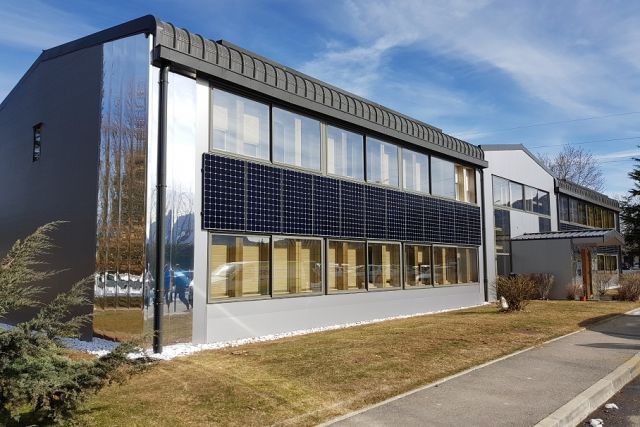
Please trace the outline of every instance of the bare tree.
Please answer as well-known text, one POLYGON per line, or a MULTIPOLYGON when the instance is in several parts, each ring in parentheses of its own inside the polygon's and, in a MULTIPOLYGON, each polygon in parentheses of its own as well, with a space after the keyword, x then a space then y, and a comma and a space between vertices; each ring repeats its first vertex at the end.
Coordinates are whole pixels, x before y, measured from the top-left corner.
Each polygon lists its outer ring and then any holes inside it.
POLYGON ((603 175, 599 163, 592 153, 580 147, 565 144, 562 148, 560 152, 552 156, 545 154, 538 154, 538 157, 553 174, 557 178, 569 181, 587 187, 596 191, 602 191, 604 187, 603 182, 603 175))

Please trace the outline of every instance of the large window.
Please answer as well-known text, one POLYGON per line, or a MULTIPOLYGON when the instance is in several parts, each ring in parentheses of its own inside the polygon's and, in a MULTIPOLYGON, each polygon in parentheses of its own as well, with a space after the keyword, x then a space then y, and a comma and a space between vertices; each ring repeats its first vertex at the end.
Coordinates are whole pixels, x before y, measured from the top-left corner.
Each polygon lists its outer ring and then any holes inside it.
POLYGON ((570 222, 578 223, 579 222, 578 209, 578 201, 575 199, 571 198, 569 202, 569 212, 570 222))
POLYGON ((269 267, 270 245, 269 238, 265 236, 245 236, 219 235, 213 234, 211 238, 209 254, 209 301, 232 298, 269 296, 269 267))
POLYGON ((404 259, 405 273, 404 277, 405 287, 409 288, 422 287, 432 285, 432 273, 431 246, 419 245, 404 245, 404 259))
POLYGON ((566 196, 560 195, 559 198, 559 210, 560 220, 565 221, 569 221, 569 200, 566 196))
POLYGON ((539 217, 539 232, 550 232, 551 230, 551 219, 549 218, 539 217))
POLYGON ((455 180, 455 167, 454 163, 434 157, 431 157, 431 176, 432 194, 450 198, 455 198, 456 193, 455 180))
POLYGON ((367 161, 367 181, 374 183, 398 187, 399 185, 399 174, 398 170, 399 160, 399 148, 395 145, 372 138, 367 137, 366 145, 367 161))
POLYGON ((538 191, 537 189, 527 186, 525 186, 525 200, 524 207, 525 211, 530 212, 534 212, 534 207, 536 207, 538 199, 537 197, 538 191))
POLYGON ((273 237, 273 295, 309 294, 322 292, 322 241, 318 239, 300 239, 273 237))
POLYGON ((266 160, 269 160, 269 106, 252 100, 217 89, 213 89, 212 128, 212 148, 226 151, 232 153, 244 155, 266 160))
POLYGON ((456 188, 456 200, 465 202, 476 203, 475 168, 466 167, 461 165, 456 165, 455 170, 456 174, 455 178, 456 188))
POLYGON ((510 200, 510 206, 515 209, 519 209, 524 210, 524 200, 523 185, 513 182, 509 182, 510 200))
POLYGON ((330 240, 328 243, 327 264, 328 262, 327 280, 328 292, 350 291, 365 290, 365 269, 366 251, 364 242, 344 241, 338 241, 330 240))
POLYGON ((495 239, 496 256, 497 274, 503 276, 509 274, 511 270, 510 249, 510 241, 511 237, 510 226, 510 212, 507 210, 495 209, 494 213, 495 239))
POLYGON ((434 246, 433 250, 434 252, 434 285, 446 285, 459 283, 457 275, 457 255, 455 247, 446 247, 434 246))
POLYGON ((420 192, 429 193, 429 160, 427 155, 412 151, 407 149, 402 149, 402 159, 403 183, 404 189, 420 192))
POLYGON ((400 287, 401 282, 400 279, 401 266, 400 257, 400 245, 393 243, 368 243, 368 290, 374 289, 395 288, 400 287))
POLYGON ((330 174, 343 176, 361 180, 364 180, 364 140, 362 135, 331 126, 327 126, 327 172, 330 174))
POLYGON ((545 215, 550 215, 550 202, 549 193, 538 189, 537 198, 537 204, 534 204, 534 212, 545 215))
POLYGON ((578 223, 585 225, 587 224, 587 204, 581 201, 578 201, 578 223))
POLYGON ((493 201, 495 206, 502 206, 506 207, 510 205, 509 188, 509 181, 505 179, 495 176, 493 176, 493 201))
POLYGON ((478 254, 476 248, 458 248, 458 283, 474 283, 478 282, 478 254))
POLYGON ((316 170, 320 170, 321 166, 321 143, 320 122, 310 118, 274 107, 272 111, 273 131, 273 157, 274 161, 287 164, 316 170))

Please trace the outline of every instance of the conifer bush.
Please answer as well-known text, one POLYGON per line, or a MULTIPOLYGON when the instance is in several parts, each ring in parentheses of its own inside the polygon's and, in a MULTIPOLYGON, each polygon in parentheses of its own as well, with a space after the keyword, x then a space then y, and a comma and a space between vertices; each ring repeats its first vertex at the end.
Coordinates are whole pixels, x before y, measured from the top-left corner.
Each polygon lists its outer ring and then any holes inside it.
POLYGON ((0 261, 0 320, 10 312, 28 307, 38 307, 37 314, 30 320, 18 324, 10 329, 0 329, 0 425, 25 425, 58 423, 69 417, 90 393, 96 392, 109 383, 123 380, 136 369, 136 364, 127 358, 127 354, 135 348, 134 344, 124 344, 105 356, 88 360, 74 360, 69 357, 69 351, 61 343, 61 337, 78 336, 80 327, 88 320, 87 316, 69 316, 72 307, 89 303, 86 293, 89 284, 87 280, 78 282, 67 292, 61 293, 51 302, 44 304, 38 301, 43 289, 35 283, 53 276, 58 272, 46 269, 46 263, 42 260, 54 247, 50 235, 61 223, 55 222, 44 225, 23 240, 18 240, 0 261))

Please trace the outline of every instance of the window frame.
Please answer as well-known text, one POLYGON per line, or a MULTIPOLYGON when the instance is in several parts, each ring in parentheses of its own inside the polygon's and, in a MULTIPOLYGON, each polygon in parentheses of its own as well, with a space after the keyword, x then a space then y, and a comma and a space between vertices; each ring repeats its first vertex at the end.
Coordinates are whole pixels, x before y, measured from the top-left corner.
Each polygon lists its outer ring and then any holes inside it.
POLYGON ((270 260, 271 264, 270 271, 270 294, 272 299, 286 298, 307 297, 326 295, 326 290, 325 265, 326 265, 325 256, 324 237, 309 236, 289 235, 273 234, 270 235, 271 241, 271 247, 270 260), (289 240, 314 240, 320 242, 321 260, 320 274, 321 276, 321 290, 316 292, 300 293, 278 294, 274 294, 274 258, 275 241, 276 239, 289 240))
MULTIPOLYGON (((402 191, 402 152, 401 147, 397 144, 390 142, 389 141, 365 134, 364 137, 364 153, 365 157, 364 172, 364 181, 369 184, 380 186, 386 188, 397 189, 398 191, 402 191), (369 140, 372 140, 384 146, 390 146, 395 147, 396 151, 396 185, 391 184, 387 184, 380 182, 370 181, 369 156, 369 140)), ((391 165, 394 162, 390 162, 391 165)))
POLYGON ((368 292, 378 292, 391 291, 404 290, 403 283, 403 268, 404 264, 403 255, 402 243, 398 241, 372 240, 366 240, 366 287, 368 292), (369 249, 370 245, 374 245, 376 244, 393 245, 398 247, 399 259, 399 286, 393 287, 370 288, 370 277, 369 269, 371 264, 369 262, 369 249))
POLYGON ((434 278, 433 255, 434 257, 433 247, 434 245, 429 243, 425 243, 403 242, 402 245, 402 285, 403 289, 408 290, 426 289, 430 289, 435 287, 434 282, 434 278), (407 280, 406 276, 407 264, 406 249, 408 246, 428 248, 429 249, 430 263, 430 285, 407 286, 407 280))
POLYGON ((326 295, 356 294, 367 292, 368 268, 368 262, 367 258, 368 254, 367 240, 348 239, 344 239, 329 237, 324 238, 326 248, 325 250, 326 258, 324 273, 325 277, 324 285, 326 295), (329 254, 329 246, 330 242, 341 242, 362 244, 364 249, 364 288, 351 290, 330 290, 329 285, 329 264, 328 260, 329 254))
POLYGON ((270 118, 270 158, 273 165, 281 166, 307 172, 318 174, 323 174, 326 166, 325 164, 326 150, 326 133, 325 129, 326 123, 319 119, 312 116, 303 114, 297 111, 285 108, 279 105, 271 103, 269 104, 270 118), (300 116, 312 120, 317 121, 319 125, 319 165, 318 169, 310 168, 305 166, 288 163, 283 161, 279 161, 275 159, 275 153, 276 149, 275 144, 275 129, 274 122, 275 118, 274 111, 276 109, 294 115, 300 116))
POLYGON ((401 191, 413 194, 424 195, 431 195, 431 154, 424 153, 404 147, 400 147, 400 163, 399 167, 400 177, 400 184, 399 191, 401 191), (420 156, 426 157, 427 163, 427 188, 424 190, 407 189, 406 185, 405 171, 404 164, 404 156, 405 152, 414 153, 420 156))

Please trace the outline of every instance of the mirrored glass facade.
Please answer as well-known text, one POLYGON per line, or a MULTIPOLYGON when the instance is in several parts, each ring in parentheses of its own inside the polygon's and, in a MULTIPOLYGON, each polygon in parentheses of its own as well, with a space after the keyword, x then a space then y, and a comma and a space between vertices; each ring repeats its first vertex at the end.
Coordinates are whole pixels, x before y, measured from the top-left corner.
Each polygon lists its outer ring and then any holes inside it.
POLYGON ((407 190, 425 193, 429 193, 429 159, 427 155, 403 148, 402 155, 403 187, 407 190))
POLYGON ((434 157, 431 157, 431 166, 432 194, 450 198, 455 198, 456 193, 455 180, 455 166, 453 162, 448 161, 434 157))
POLYGON ((272 108, 273 144, 273 160, 276 162, 314 170, 320 170, 321 166, 321 131, 320 122, 316 120, 278 108, 272 108))
POLYGON ((143 314, 145 275, 145 203, 148 135, 147 121, 149 106, 149 41, 143 34, 103 44, 103 81, 101 107, 97 208, 97 234, 94 311, 93 326, 96 334, 115 339, 126 339, 140 336, 143 331, 143 314))

